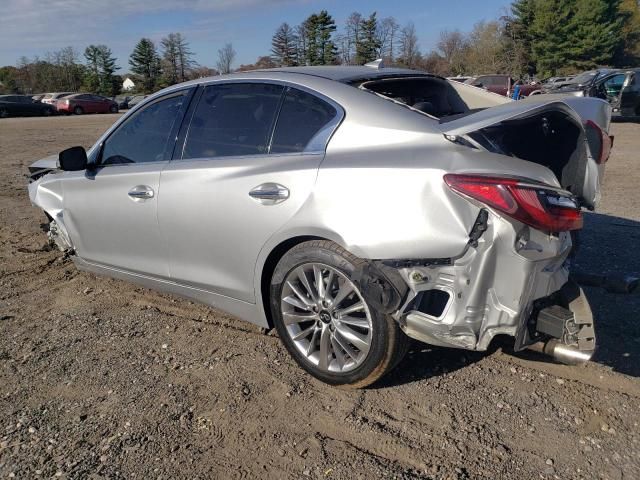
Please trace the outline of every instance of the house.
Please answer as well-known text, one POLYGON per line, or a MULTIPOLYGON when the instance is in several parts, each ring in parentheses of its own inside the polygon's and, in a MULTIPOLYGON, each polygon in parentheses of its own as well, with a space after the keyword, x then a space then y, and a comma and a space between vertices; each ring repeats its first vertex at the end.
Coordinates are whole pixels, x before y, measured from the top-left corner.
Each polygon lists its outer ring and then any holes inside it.
POLYGON ((122 86, 122 90, 125 91, 130 91, 134 89, 135 85, 135 84, 128 76, 123 82, 122 86))

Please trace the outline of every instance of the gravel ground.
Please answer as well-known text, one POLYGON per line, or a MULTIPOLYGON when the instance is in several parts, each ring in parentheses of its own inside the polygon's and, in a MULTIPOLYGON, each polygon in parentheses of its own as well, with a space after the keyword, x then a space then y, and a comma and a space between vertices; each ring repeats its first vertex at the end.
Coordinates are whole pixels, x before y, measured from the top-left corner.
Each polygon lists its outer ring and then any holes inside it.
MULTIPOLYGON (((75 144, 89 146, 117 115, 0 120, 0 408, 0 478, 370 478, 497 479, 579 478, 640 479, 640 327, 640 296, 617 296, 589 288, 588 294, 598 321, 599 349, 594 361, 583 367, 558 366, 532 354, 514 356, 498 345, 485 354, 416 345, 397 370, 374 388, 348 392, 318 383, 293 364, 277 337, 207 307, 117 281, 76 271, 72 263, 48 248, 39 224, 44 220, 40 211, 30 206, 26 190, 26 166, 35 160, 75 144)), ((640 128, 637 124, 615 124, 615 149, 608 166, 602 206, 597 214, 589 214, 576 264, 583 270, 640 273, 640 204, 638 159, 640 128)))

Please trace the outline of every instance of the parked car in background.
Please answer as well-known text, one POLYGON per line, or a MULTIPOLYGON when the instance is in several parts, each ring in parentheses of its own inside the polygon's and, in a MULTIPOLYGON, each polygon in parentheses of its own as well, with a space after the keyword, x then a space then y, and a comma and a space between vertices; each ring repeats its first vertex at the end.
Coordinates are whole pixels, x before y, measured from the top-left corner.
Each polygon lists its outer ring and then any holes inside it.
POLYGON ((282 67, 200 79, 163 89, 117 120, 88 151, 76 146, 31 165, 30 200, 48 214, 50 240, 69 253, 79 268, 169 291, 212 305, 263 327, 274 328, 296 363, 326 383, 361 387, 372 383, 400 363, 412 338, 432 345, 486 351, 494 337, 512 336, 515 351, 539 344, 548 354, 565 361, 588 361, 595 348, 594 322, 586 296, 569 276, 567 259, 572 249, 571 231, 582 227, 581 207, 593 208, 599 197, 600 182, 609 152, 610 106, 598 99, 532 97, 517 102, 458 82, 412 70, 376 67, 282 67))
POLYGON ((623 118, 640 119, 640 68, 635 69, 621 70, 612 72, 600 78, 596 83, 592 96, 600 97, 606 100, 611 104, 613 117, 619 119, 623 118))
POLYGON ((35 101, 36 101, 40 102, 45 95, 44 93, 40 94, 35 94, 30 97, 35 101))
POLYGON ((566 76, 564 77, 551 77, 543 81, 541 84, 542 89, 549 89, 561 84, 564 84, 571 81, 574 77, 575 76, 566 76))
MULTIPOLYGON (((464 83, 479 87, 494 93, 509 97, 512 95, 516 81, 508 75, 496 74, 491 75, 484 75, 470 78, 464 82, 464 83)), ((520 87, 520 97, 527 97, 533 92, 541 89, 541 85, 523 84, 520 87)))
POLYGON ((55 113, 55 108, 50 105, 44 104, 38 101, 33 100, 32 96, 24 95, 0 95, 0 118, 5 118, 11 116, 49 116, 55 113))
POLYGON ((132 97, 131 97, 128 102, 128 108, 132 108, 135 106, 143 100, 149 96, 147 95, 136 95, 132 97))
POLYGON ((447 77, 448 81, 449 80, 455 81, 463 83, 473 77, 467 76, 456 76, 454 77, 447 77))
POLYGON ((108 98, 99 95, 84 93, 80 93, 67 96, 57 101, 57 110, 59 113, 74 114, 78 115, 88 113, 118 113, 118 104, 114 101, 108 98))
POLYGON ((544 88, 544 91, 548 93, 559 93, 582 92, 583 96, 593 96, 590 93, 598 80, 614 70, 604 68, 584 72, 564 81, 559 81, 555 82, 551 85, 544 88))
POLYGON ((55 106, 57 102, 57 100, 66 96, 74 94, 76 92, 54 92, 52 93, 47 93, 39 100, 43 103, 49 104, 55 106))
POLYGON ((121 110, 128 109, 129 107, 129 101, 130 101, 132 97, 128 95, 118 95, 112 98, 112 100, 116 102, 118 104, 118 108, 121 110))

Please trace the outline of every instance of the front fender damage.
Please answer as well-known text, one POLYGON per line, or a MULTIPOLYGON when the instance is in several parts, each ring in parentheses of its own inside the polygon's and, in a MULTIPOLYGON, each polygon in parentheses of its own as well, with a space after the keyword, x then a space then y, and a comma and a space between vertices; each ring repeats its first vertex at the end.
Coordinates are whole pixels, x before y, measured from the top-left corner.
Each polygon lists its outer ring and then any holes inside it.
POLYGON ((57 174, 53 173, 44 176, 30 183, 28 187, 30 200, 33 205, 42 209, 45 213, 49 222, 47 232, 49 242, 63 252, 67 253, 71 253, 74 248, 67 231, 64 219, 64 213, 61 182, 55 178, 57 174))

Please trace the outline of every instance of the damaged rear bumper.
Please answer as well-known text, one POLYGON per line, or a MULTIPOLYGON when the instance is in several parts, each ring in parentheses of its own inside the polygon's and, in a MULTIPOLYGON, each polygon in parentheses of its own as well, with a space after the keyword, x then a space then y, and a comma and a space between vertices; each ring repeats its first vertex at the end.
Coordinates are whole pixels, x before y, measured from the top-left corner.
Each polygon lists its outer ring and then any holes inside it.
POLYGON ((560 352, 559 345, 585 353, 575 356, 589 359, 595 347, 595 338, 591 310, 582 290, 570 281, 566 261, 572 247, 570 233, 549 234, 541 232, 489 212, 482 236, 473 239, 460 257, 449 259, 396 262, 394 269, 402 278, 408 289, 401 306, 392 314, 408 337, 433 345, 483 351, 487 349, 493 338, 499 335, 515 337, 514 349, 518 351, 540 342, 556 341, 553 348, 560 352), (564 310, 555 324, 547 309, 553 306, 564 310))

